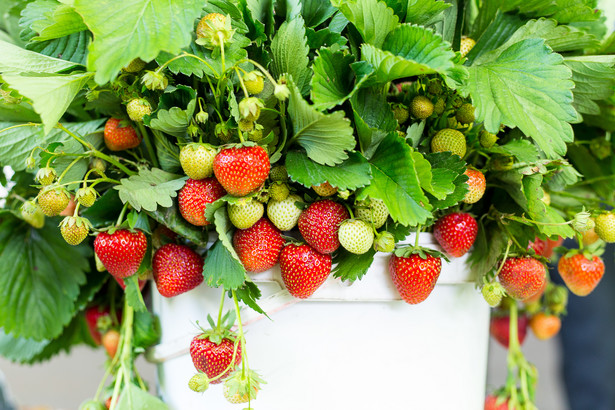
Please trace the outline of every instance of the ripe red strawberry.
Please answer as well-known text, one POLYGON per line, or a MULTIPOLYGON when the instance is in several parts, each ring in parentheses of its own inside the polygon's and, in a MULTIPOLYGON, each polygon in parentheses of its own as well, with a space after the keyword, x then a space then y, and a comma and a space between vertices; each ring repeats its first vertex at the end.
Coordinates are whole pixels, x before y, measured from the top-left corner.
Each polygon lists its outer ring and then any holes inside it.
POLYGON ((539 292, 546 280, 546 269, 543 263, 536 259, 531 257, 513 257, 506 260, 498 276, 500 282, 510 296, 521 300, 529 298, 539 292))
POLYGON ((295 297, 303 299, 310 297, 326 280, 331 271, 332 263, 332 259, 330 255, 322 254, 318 252, 313 248, 306 244, 301 245, 289 244, 282 251, 280 255, 280 266, 283 281, 289 292, 295 297))
POLYGON ((486 187, 486 182, 484 174, 478 170, 473 168, 469 168, 463 173, 469 177, 467 183, 469 190, 465 196, 463 200, 464 203, 471 204, 478 202, 484 194, 486 187))
POLYGON ((425 254, 425 259, 418 254, 412 254, 408 256, 398 256, 394 254, 390 257, 389 266, 389 270, 393 282, 403 300, 410 304, 417 304, 425 300, 433 290, 440 274, 442 265, 441 258, 427 254, 425 254))
POLYGON ((140 145, 141 139, 134 128, 130 125, 122 126, 120 125, 121 119, 115 118, 111 118, 105 123, 104 133, 103 135, 105 144, 110 151, 120 151, 134 148, 140 145))
POLYGON ((533 303, 538 302, 546 290, 548 281, 546 279, 543 284, 538 291, 533 295, 528 298, 522 300, 522 301, 525 305, 529 305, 533 303))
POLYGON ((190 346, 190 354, 194 365, 196 369, 206 374, 209 380, 221 374, 220 378, 210 381, 211 384, 219 384, 233 372, 234 366, 226 370, 232 362, 236 366, 241 363, 241 343, 238 344, 234 362, 233 362, 233 355, 235 347, 235 339, 228 337, 223 337, 220 343, 213 342, 207 332, 194 337, 190 346))
POLYGON ((344 206, 331 200, 322 200, 313 203, 301 213, 298 222, 298 226, 301 234, 307 243, 317 251, 324 254, 329 254, 337 250, 340 245, 338 237, 338 230, 340 225, 344 220, 349 219, 349 214, 344 206))
POLYGON ((508 399, 502 399, 500 400, 497 396, 493 395, 488 395, 485 400, 484 406, 484 410, 516 410, 514 409, 509 409, 508 403, 508 399))
POLYGON ((215 157, 213 168, 215 176, 227 192, 233 196, 242 197, 255 192, 264 182, 269 174, 270 166, 269 158, 265 149, 259 146, 245 146, 241 147, 234 147, 221 150, 215 157))
POLYGON ((191 290, 200 285, 203 281, 203 267, 204 263, 203 258, 187 246, 169 243, 158 249, 154 255, 153 260, 153 272, 155 283, 160 294, 165 297, 173 297, 191 290))
POLYGON ((215 201, 225 195, 226 191, 214 177, 211 177, 200 180, 188 179, 178 195, 179 210, 182 216, 190 223, 197 226, 203 226, 211 224, 206 219, 204 214, 207 204, 215 201))
POLYGON ((593 291, 603 277, 605 267, 601 258, 595 255, 588 259, 582 254, 579 253, 571 255, 565 255, 560 258, 558 265, 558 270, 565 283, 572 293, 579 296, 585 296, 593 291))
MULTIPOLYGON (((510 340, 510 323, 509 316, 494 316, 491 318, 490 333, 494 338, 498 342, 504 347, 508 348, 510 340)), ((519 345, 523 344, 524 341, 527 334, 527 329, 529 321, 528 317, 524 315, 519 315, 517 320, 518 326, 518 337, 519 345)))
POLYGON ((138 269, 147 249, 147 240, 143 232, 139 231, 130 232, 129 230, 120 229, 111 234, 104 232, 100 233, 96 238, 94 242, 94 249, 96 254, 107 270, 111 275, 120 278, 125 278, 134 274, 138 269))
POLYGON ((548 246, 547 241, 536 237, 534 241, 530 241, 527 248, 528 250, 533 249, 536 255, 539 256, 545 256, 548 246))
POLYGON ((434 225, 433 232, 435 238, 447 254, 454 257, 459 257, 464 255, 473 245, 477 235, 478 227, 476 220, 470 214, 461 212, 454 212, 439 219, 434 225))
POLYGON ((233 239, 233 244, 242 263, 248 272, 262 272, 271 268, 277 263, 284 243, 281 233, 270 221, 265 218, 261 218, 251 227, 245 230, 239 229, 235 231, 233 239))
POLYGON ((553 254, 554 249, 562 245, 564 239, 561 237, 557 237, 557 239, 553 240, 549 239, 546 241, 547 245, 545 251, 544 251, 542 256, 546 257, 547 258, 551 258, 553 254))
MULTIPOLYGON (((105 332, 113 323, 110 310, 108 306, 93 306, 86 309, 84 315, 88 329, 92 338, 97 345, 100 345, 102 341, 102 336, 101 331, 105 332)), ((118 323, 120 318, 122 314, 116 311, 116 320, 118 323)))

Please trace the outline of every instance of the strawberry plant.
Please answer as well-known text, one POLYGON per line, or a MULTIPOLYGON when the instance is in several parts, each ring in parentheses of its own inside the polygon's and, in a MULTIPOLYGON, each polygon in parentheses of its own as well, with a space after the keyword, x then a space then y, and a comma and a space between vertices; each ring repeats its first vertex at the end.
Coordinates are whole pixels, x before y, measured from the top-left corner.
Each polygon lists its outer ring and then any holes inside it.
MULTIPOLYGON (((504 387, 486 399, 493 408, 533 409, 536 374, 519 349, 529 319, 536 333, 548 338, 566 307, 567 290, 552 284, 544 265, 560 238, 577 238, 580 247, 560 259, 560 270, 572 293, 587 295, 602 278, 600 249, 615 238, 613 214, 606 209, 615 207, 611 133, 615 127, 615 35, 609 35, 595 0, 484 1, 302 0, 297 2, 160 0, 128 0, 121 9, 85 0, 3 0, 6 12, 0 20, 0 165, 6 168, 0 179, 7 192, 0 218, 0 353, 18 362, 35 363, 79 343, 93 343, 86 330, 93 326, 83 315, 93 306, 110 306, 106 331, 115 351, 92 404, 109 399, 111 409, 131 408, 136 401, 151 409, 166 406, 150 394, 134 367, 134 358, 158 341, 159 328, 142 295, 153 291, 170 298, 199 286, 220 287, 221 309, 194 343, 196 373, 188 385, 199 393, 224 379, 224 394, 230 402, 252 402, 265 381, 247 364, 248 349, 240 314, 242 304, 264 314, 258 303, 260 292, 250 273, 268 270, 279 262, 282 279, 290 295, 307 299, 331 276, 351 283, 368 274, 377 252, 390 254, 389 271, 400 298, 412 305, 428 299, 447 260, 444 254, 418 246, 419 237, 432 233, 449 257, 467 257, 479 291, 496 310, 493 328, 508 347, 510 372, 504 387), (399 245, 411 232, 416 234, 414 246, 399 245), (232 301, 235 313, 222 315, 226 299, 232 301), (230 330, 229 319, 234 314, 238 328, 230 330)), ((103 328, 94 327, 94 343, 100 342, 103 328)))

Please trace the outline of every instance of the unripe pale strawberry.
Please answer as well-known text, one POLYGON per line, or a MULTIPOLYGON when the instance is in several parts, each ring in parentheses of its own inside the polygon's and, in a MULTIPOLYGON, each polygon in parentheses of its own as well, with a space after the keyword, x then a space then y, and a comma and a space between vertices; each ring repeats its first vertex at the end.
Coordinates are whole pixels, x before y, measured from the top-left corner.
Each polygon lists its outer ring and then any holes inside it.
POLYGON ((472 49, 476 44, 476 42, 473 38, 463 36, 461 40, 460 47, 460 53, 462 57, 465 57, 472 49))
POLYGON ((243 78, 244 84, 248 93, 254 95, 258 94, 262 92, 264 87, 264 82, 263 75, 258 71, 254 70, 244 75, 243 78))
POLYGON ((410 112, 414 118, 423 120, 429 117, 433 114, 434 110, 434 105, 431 100, 424 96, 418 95, 411 100, 410 112))
POLYGON ((254 225, 264 214, 264 204, 254 199, 247 200, 229 204, 227 208, 228 215, 230 220, 234 226, 240 229, 247 229, 254 225))
POLYGON ((38 196, 38 203, 41 210, 46 216, 57 216, 69 205, 70 198, 67 192, 64 188, 50 186, 42 189, 38 196))
POLYGON ((436 115, 440 115, 444 112, 446 103, 444 99, 439 97, 436 101, 434 105, 434 111, 436 115))
POLYGON ((191 377, 188 384, 190 389, 195 392, 203 392, 207 390, 209 386, 209 379, 205 373, 200 372, 191 377))
POLYGON ((595 217, 595 225, 594 230, 603 241, 610 243, 615 242, 615 213, 611 212, 607 212, 599 215, 595 217))
POLYGON ((231 42, 235 31, 232 27, 230 18, 219 13, 207 13, 199 22, 196 29, 197 39, 196 43, 210 49, 212 49, 231 42))
POLYGON ((481 291, 484 299, 491 307, 495 307, 499 305, 505 293, 504 289, 499 283, 495 282, 491 282, 484 285, 481 291))
POLYGON ((94 204, 96 199, 97 193, 92 187, 81 187, 76 193, 75 198, 80 205, 86 207, 90 207, 94 204))
POLYGON ((286 183, 278 182, 273 182, 269 187, 269 194, 271 199, 277 201, 282 201, 286 199, 290 193, 288 185, 286 183))
POLYGON ((35 177, 35 179, 40 185, 45 186, 52 184, 56 177, 56 170, 50 167, 45 167, 41 169, 40 168, 35 177))
POLYGON ((466 140, 464 135, 460 132, 454 129, 446 128, 438 131, 431 141, 431 146, 432 152, 440 152, 449 151, 458 156, 463 158, 466 152, 466 140))
POLYGON ((465 103, 460 107, 456 111, 455 117, 458 122, 462 124, 472 124, 475 120, 475 116, 474 112, 476 108, 469 103, 465 103))
POLYGON ((127 65, 123 68, 123 71, 131 73, 135 73, 140 71, 146 66, 146 62, 145 62, 139 58, 135 58, 127 65))
POLYGON ((481 146, 485 148, 490 148, 495 145, 498 139, 497 135, 491 133, 484 129, 480 131, 479 138, 481 146))
POLYGON ((366 253, 372 246, 374 241, 374 233, 369 223, 359 219, 350 219, 341 223, 338 232, 338 236, 341 246, 350 252, 358 255, 366 253))
POLYGON ((288 180, 288 176, 286 168, 284 165, 277 165, 273 167, 272 167, 269 174, 269 178, 273 181, 277 181, 284 182, 288 180))
POLYGON ((152 107, 150 103, 146 100, 142 98, 137 98, 130 100, 126 106, 127 113, 129 117, 132 121, 138 122, 142 122, 144 117, 152 113, 152 107))
POLYGON ((302 210, 294 204, 297 202, 302 202, 302 199, 297 195, 291 194, 283 201, 270 200, 267 206, 267 215, 270 221, 281 231, 288 231, 292 229, 296 226, 302 210))
POLYGON ((38 205, 33 201, 27 201, 22 204, 20 211, 22 216, 25 221, 35 228, 39 229, 43 227, 45 223, 45 216, 38 205))
POLYGON ((380 199, 369 198, 361 201, 357 201, 355 205, 355 214, 356 218, 375 224, 373 228, 378 229, 384 225, 389 215, 388 209, 385 203, 380 199))
POLYGON ((319 196, 326 197, 334 195, 338 190, 337 187, 333 187, 329 182, 324 182, 324 183, 314 186, 312 186, 312 188, 319 196))
POLYGON ((190 143, 181 148, 179 157, 182 168, 188 177, 195 180, 200 180, 209 177, 213 174, 213 163, 217 152, 215 148, 208 144, 198 143, 190 143))
POLYGON ((463 173, 468 176, 467 184, 469 189, 465 196, 463 200, 464 203, 471 204, 478 202, 484 194, 486 187, 486 182, 485 177, 482 172, 472 168, 469 168, 463 173))
POLYGON ((392 109, 395 118, 400 125, 404 123, 408 120, 409 116, 409 111, 407 107, 405 105, 401 104, 393 104, 392 109))
POLYGON ((85 218, 79 217, 67 216, 61 221, 60 225, 60 231, 63 237, 68 244, 73 245, 78 245, 88 236, 91 225, 89 221, 85 218))

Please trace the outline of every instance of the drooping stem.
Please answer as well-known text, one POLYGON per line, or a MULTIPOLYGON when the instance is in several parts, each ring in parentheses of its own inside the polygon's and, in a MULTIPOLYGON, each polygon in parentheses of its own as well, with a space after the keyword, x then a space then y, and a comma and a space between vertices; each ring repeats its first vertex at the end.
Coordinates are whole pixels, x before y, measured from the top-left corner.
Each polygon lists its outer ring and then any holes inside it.
POLYGON ((141 122, 138 122, 137 125, 139 130, 141 134, 147 150, 148 154, 148 155, 154 166, 155 167, 159 167, 158 159, 157 158, 155 153, 148 133, 144 126, 141 122))
POLYGON ((221 295, 221 297, 219 307, 218 318, 216 324, 216 330, 220 330, 221 329, 221 325, 222 317, 224 306, 225 296, 225 292, 223 288, 221 295))
POLYGON ((69 164, 58 178, 58 183, 60 183, 69 170, 79 161, 83 158, 80 157, 77 157, 69 164))
POLYGON ((120 213, 116 222, 116 226, 120 226, 122 222, 128 207, 128 203, 129 202, 125 203, 120 213))

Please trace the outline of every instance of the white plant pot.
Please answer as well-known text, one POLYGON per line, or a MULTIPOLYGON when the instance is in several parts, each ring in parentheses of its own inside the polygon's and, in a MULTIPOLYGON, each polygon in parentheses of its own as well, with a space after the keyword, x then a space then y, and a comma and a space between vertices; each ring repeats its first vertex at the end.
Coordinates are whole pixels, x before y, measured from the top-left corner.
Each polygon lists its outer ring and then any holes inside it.
MULTIPOLYGON (((264 294, 259 303, 271 317, 271 321, 249 310, 243 312, 250 367, 260 373, 267 382, 251 406, 262 410, 299 410, 334 409, 375 410, 442 409, 475 410, 483 407, 486 380, 489 308, 475 287, 465 263, 466 256, 444 264, 436 287, 426 301, 417 305, 410 305, 401 300, 390 278, 388 267, 390 254, 377 253, 374 262, 365 277, 350 286, 332 277, 308 300, 299 301, 288 294, 282 286, 279 267, 253 276, 264 294)), ((188 380, 196 372, 188 352, 191 339, 198 332, 195 321, 206 324, 206 314, 216 317, 221 290, 202 285, 192 291, 171 299, 163 298, 154 291, 154 309, 160 318, 163 332, 161 342, 149 354, 150 359, 158 363, 159 394, 173 410, 198 409, 226 410, 240 408, 224 400, 221 385, 213 385, 204 393, 195 393, 188 388, 188 380)), ((438 248, 430 234, 421 234, 421 246, 438 248)))

